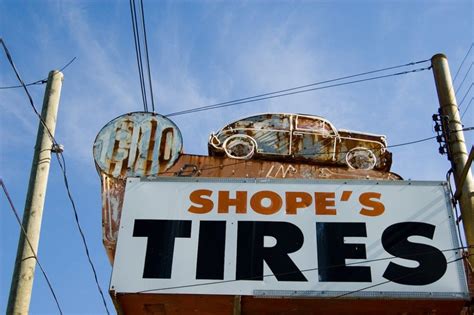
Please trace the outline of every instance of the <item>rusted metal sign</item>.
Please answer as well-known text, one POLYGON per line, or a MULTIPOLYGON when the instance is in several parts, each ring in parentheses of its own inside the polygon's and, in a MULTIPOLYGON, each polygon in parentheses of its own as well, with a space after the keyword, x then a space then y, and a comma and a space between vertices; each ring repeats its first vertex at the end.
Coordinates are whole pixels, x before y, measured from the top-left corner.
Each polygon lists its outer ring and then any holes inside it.
POLYGON ((387 172, 391 163, 391 154, 387 152, 385 138, 382 136, 338 130, 328 121, 320 117, 295 114, 270 114, 258 115, 241 120, 222 128, 218 134, 211 136, 209 143, 210 157, 182 154, 182 136, 176 125, 165 117, 154 113, 136 112, 123 115, 111 121, 100 131, 95 140, 93 152, 102 183, 103 240, 109 259, 113 264, 118 228, 120 223, 126 177, 174 177, 280 178, 323 179, 366 179, 397 180, 401 179, 398 175, 387 172))
MULTIPOLYGON (((374 170, 366 170, 350 169, 327 165, 320 165, 301 163, 297 162, 293 163, 281 161, 252 160, 236 160, 225 157, 216 157, 182 154, 170 169, 158 174, 161 177, 201 177, 224 178, 257 178, 280 179, 370 179, 394 181, 402 178, 398 175, 393 173, 374 170)), ((101 174, 102 188, 103 241, 109 260, 113 264, 117 238, 117 234, 120 223, 126 179, 116 178, 101 174)))
POLYGON ((100 131, 95 140, 94 145, 93 152, 96 164, 100 171, 114 178, 125 178, 131 176, 155 176, 171 167, 182 152, 182 137, 180 132, 176 125, 169 119, 156 113, 142 112, 136 112, 123 115, 111 121, 100 131))
MULTIPOLYGON (((398 181, 402 177, 389 171, 391 164, 391 153, 386 150, 387 145, 384 136, 352 131, 337 129, 328 121, 321 117, 297 114, 272 114, 256 115, 230 124, 211 136, 208 143, 210 156, 182 154, 182 136, 176 125, 165 117, 157 114, 139 112, 122 115, 108 123, 99 133, 94 144, 94 156, 102 185, 103 242, 110 262, 113 266, 118 235, 121 224, 127 178, 132 177, 152 178, 171 177, 205 180, 211 178, 239 179, 250 178, 261 181, 279 179, 365 179, 387 181, 398 181)), ((442 314, 449 314, 463 307, 463 300, 435 300, 406 298, 390 300, 367 299, 358 302, 358 308, 354 309, 352 300, 328 299, 292 299, 257 298, 253 296, 227 295, 119 293, 112 289, 110 293, 118 310, 124 314, 159 313, 188 314, 192 312, 220 314, 241 314, 257 315, 266 312, 279 313, 283 310, 296 310, 300 313, 311 313, 316 309, 328 314, 345 313, 366 314, 370 311, 385 314, 387 309, 397 310, 408 309, 414 314, 425 314, 427 309, 442 314)))
POLYGON ((210 136, 208 147, 210 155, 226 155, 231 158, 238 159, 248 159, 255 158, 279 160, 298 160, 313 163, 346 166, 353 169, 363 169, 367 170, 374 169, 388 171, 391 165, 391 153, 386 150, 387 146, 385 136, 346 130, 338 130, 327 120, 321 117, 309 115, 277 113, 269 113, 248 117, 229 124, 216 133, 210 136))

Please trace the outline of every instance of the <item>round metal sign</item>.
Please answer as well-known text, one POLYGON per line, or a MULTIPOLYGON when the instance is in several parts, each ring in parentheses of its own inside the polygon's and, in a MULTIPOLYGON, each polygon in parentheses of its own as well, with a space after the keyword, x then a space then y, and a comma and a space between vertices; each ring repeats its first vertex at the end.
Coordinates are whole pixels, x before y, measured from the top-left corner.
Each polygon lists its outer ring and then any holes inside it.
POLYGON ((117 178, 155 176, 171 167, 181 154, 183 145, 182 136, 177 126, 169 119, 159 114, 146 112, 134 112, 117 117, 102 128, 95 140, 93 150, 94 159, 100 171, 110 176, 117 178))

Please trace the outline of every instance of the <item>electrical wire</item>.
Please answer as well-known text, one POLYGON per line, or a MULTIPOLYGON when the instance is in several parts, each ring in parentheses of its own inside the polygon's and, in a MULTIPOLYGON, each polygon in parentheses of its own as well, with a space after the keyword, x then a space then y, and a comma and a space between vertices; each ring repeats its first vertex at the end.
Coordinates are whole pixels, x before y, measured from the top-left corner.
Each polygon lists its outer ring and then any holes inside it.
POLYGON ((57 298, 56 294, 48 277, 45 270, 40 262, 35 250, 32 245, 25 228, 23 225, 18 212, 15 207, 4 182, 0 177, 0 184, 2 187, 11 209, 12 210, 21 229, 23 235, 28 244, 35 260, 39 267, 45 279, 57 307, 60 314, 63 314, 60 304, 57 298))
POLYGON ((73 57, 68 63, 61 68, 60 69, 59 71, 61 72, 63 71, 71 65, 77 58, 78 57, 73 57))
POLYGON ((68 179, 66 171, 66 162, 62 153, 56 152, 57 160, 62 172, 64 183, 67 193, 69 199, 73 209, 75 221, 82 240, 88 261, 93 273, 94 278, 107 314, 110 314, 105 299, 102 289, 99 284, 97 273, 93 262, 92 261, 87 243, 84 232, 83 231, 80 222, 76 206, 70 190, 68 179))
POLYGON ((448 189, 451 199, 455 217, 456 217, 456 224, 458 235, 459 241, 461 245, 461 246, 465 246, 462 237, 461 228, 460 230, 461 215, 459 210, 458 212, 457 202, 452 189, 451 180, 451 176, 453 173, 453 168, 451 168, 447 171, 446 176, 446 181, 448 185, 448 189))
POLYGON ((457 71, 453 80, 453 82, 455 82, 462 67, 469 54, 470 53, 472 48, 473 48, 474 43, 471 43, 470 47, 466 54, 457 70, 457 71))
MULTIPOLYGON (((432 136, 430 137, 424 138, 417 140, 401 143, 393 145, 388 145, 387 148, 391 148, 409 145, 418 143, 430 140, 435 139, 438 137, 436 136, 432 136)), ((472 127, 466 127, 459 130, 454 130, 449 133, 453 133, 463 131, 470 131, 474 130, 474 126, 470 126, 472 127)))
POLYGON ((130 7, 132 24, 132 29, 134 37, 135 50, 136 54, 139 77, 143 104, 145 112, 148 112, 148 108, 146 92, 144 77, 143 72, 143 67, 140 40, 138 29, 137 16, 136 11, 135 0, 129 0, 130 7))
MULTIPOLYGON (((389 145, 385 148, 380 148, 380 150, 383 150, 387 148, 391 148, 405 146, 423 142, 437 138, 437 136, 430 136, 432 137, 428 137, 417 140, 406 142, 396 144, 392 145, 389 145)), ((472 127, 467 127, 463 128, 460 130, 454 130, 449 133, 453 133, 463 131, 470 131, 474 130, 474 126, 470 126, 472 127)), ((327 153, 320 153, 323 154, 328 154, 337 153, 339 152, 331 152, 327 153)), ((347 153, 349 151, 341 151, 341 152, 338 153, 347 153)))
MULTIPOLYGON (((40 85, 45 84, 47 81, 47 79, 41 79, 24 85, 27 85, 25 86, 40 85)), ((24 86, 20 85, 16 85, 14 86, 6 86, 0 87, 0 90, 6 89, 10 89, 21 88, 24 86)))
MULTIPOLYGON (((43 79, 42 79, 29 83, 25 84, 25 86, 40 85, 47 83, 47 78, 43 79)), ((72 59, 64 66, 58 71, 62 72, 64 70, 71 64, 75 61, 76 57, 75 57, 72 59)), ((24 86, 22 85, 18 85, 14 86, 8 86, 0 87, 0 89, 8 89, 21 88, 24 86)))
POLYGON ((474 62, 471 62, 471 64, 463 79, 458 87, 455 92, 456 95, 458 95, 459 90, 460 90, 464 83, 473 66, 474 62))
POLYGON ((135 50, 136 54, 140 83, 141 90, 144 108, 144 111, 149 112, 148 103, 148 99, 145 75, 146 72, 148 78, 148 84, 152 111, 155 112, 155 106, 151 72, 150 67, 150 61, 148 49, 148 45, 146 29, 145 17, 143 0, 140 0, 138 11, 140 15, 140 20, 137 14, 137 5, 134 0, 129 0, 130 9, 132 24, 132 29, 134 37, 135 50), (141 28, 143 32, 143 41, 140 37, 139 19, 141 22, 141 28), (146 71, 145 72, 144 66, 146 62, 146 71), (145 61, 143 61, 143 53, 144 55, 145 61))
MULTIPOLYGON (((144 290, 133 292, 137 294, 167 290, 180 289, 194 287, 199 287, 226 283, 230 283, 249 280, 255 280, 261 277, 265 278, 281 276, 293 274, 296 272, 284 272, 286 273, 267 274, 260 276, 249 277, 242 279, 234 279, 217 281, 194 284, 175 286, 170 287, 156 288, 144 290)), ((389 260, 398 257, 392 256, 388 257, 379 258, 375 259, 365 260, 358 262, 346 263, 335 265, 328 266, 323 268, 317 267, 299 270, 302 273, 314 271, 323 270, 347 266, 351 266, 356 265, 382 261, 389 260)), ((448 249, 438 250, 441 252, 447 252, 460 250, 464 249, 473 248, 473 246, 469 246, 465 247, 457 247, 448 249)), ((409 257, 416 257, 416 256, 429 254, 435 251, 427 251, 425 252, 418 252, 406 256, 409 257)), ((357 292, 355 290, 350 292, 345 294, 345 295, 357 292)), ((364 288, 357 291, 361 291, 368 288, 364 288)), ((392 281, 389 280, 384 283, 392 281)), ((380 283, 379 285, 384 284, 380 283)), ((373 285, 372 287, 377 285, 373 285)))
MULTIPOLYGON (((74 214, 75 221, 81 236, 86 254, 87 257, 94 276, 94 279, 96 284, 107 314, 110 314, 105 299, 104 295, 100 286, 95 268, 91 258, 86 240, 84 234, 82 230, 77 211, 69 186, 66 171, 66 164, 65 159, 62 153, 56 152, 57 159, 61 169, 65 185, 69 199, 71 203, 74 214)), ((39 120, 41 124, 46 131, 54 146, 59 146, 54 136, 51 131, 48 127, 39 113, 35 106, 32 98, 15 65, 7 47, 3 39, 0 38, 0 43, 3 47, 9 62, 24 90, 28 97, 30 104, 32 108, 39 120)))
MULTIPOLYGON (((390 70, 414 65, 430 61, 430 59, 412 62, 406 64, 388 67, 380 69, 364 72, 352 75, 345 76, 334 79, 326 80, 290 88, 276 91, 243 98, 237 99, 231 101, 223 102, 211 105, 200 107, 198 108, 204 108, 217 106, 239 102, 249 100, 254 98, 258 98, 267 96, 291 91, 328 83, 366 75, 390 70)), ((185 111, 171 113, 165 116, 172 116, 182 114, 180 113, 185 111)))
POLYGON ((461 101, 458 106, 458 110, 461 107, 469 93, 474 84, 474 83, 471 83, 470 87, 469 88, 465 94, 462 100, 461 101))
MULTIPOLYGON (((462 67, 473 47, 474 43, 471 43, 471 45, 465 56, 462 61, 459 67, 453 80, 454 83, 462 67)), ((471 70, 473 66, 473 65, 472 61, 471 64, 464 77, 461 83, 458 87, 455 92, 456 96, 459 91, 471 70)), ((471 85, 465 94, 461 102, 459 103, 458 108, 459 109, 463 103, 469 93, 471 89, 473 84, 471 82, 471 85)), ((461 120, 462 119, 470 106, 472 101, 472 97, 471 99, 465 110, 463 112, 461 116, 461 120)))
POLYGON ((3 39, 1 37, 0 39, 0 43, 4 49, 4 51, 9 62, 14 71, 16 76, 24 90, 27 95, 30 105, 32 108, 34 112, 39 119, 41 124, 46 131, 47 131, 48 135, 53 143, 53 144, 57 144, 51 132, 41 117, 35 105, 34 104, 32 97, 28 90, 26 85, 21 78, 8 49, 3 39))
MULTIPOLYGON (((229 167, 238 165, 245 164, 248 162, 252 162, 252 160, 238 160, 238 162, 231 163, 227 164, 223 164, 215 166, 210 167, 200 168, 199 171, 204 171, 221 168, 229 167)), ((178 176, 179 170, 178 172, 174 171, 165 171, 160 173, 157 175, 173 174, 178 176)))
MULTIPOLYGON (((221 164, 216 166, 200 168, 199 170, 200 172, 219 168, 222 169, 226 167, 230 167, 242 164, 245 164, 252 161, 251 159, 249 160, 240 160, 236 162, 225 164, 221 164)), ((423 142, 437 138, 437 136, 433 136, 429 137, 416 140, 387 146, 386 148, 390 148, 399 147, 410 145, 418 143, 423 142)), ((350 152, 348 151, 342 151, 338 152, 313 153, 302 156, 310 156, 330 154, 337 153, 342 154, 350 152)), ((470 127, 467 127, 460 130, 454 130, 450 133, 461 131, 474 131, 474 126, 470 127)), ((178 171, 165 171, 158 174, 158 175, 173 174, 177 175, 178 171)), ((379 150, 385 149, 384 147, 379 150)))
POLYGON ((472 102, 474 97, 471 97, 470 101, 464 110, 461 116, 461 121, 468 110, 471 105, 472 102))
POLYGON ((150 97, 152 105, 152 111, 155 112, 155 108, 154 97, 153 93, 152 80, 150 68, 150 63, 149 59, 148 46, 146 30, 146 26, 145 19, 143 0, 140 0, 141 12, 142 22, 143 32, 144 44, 146 61, 147 65, 148 75, 148 80, 150 91, 150 97))
MULTIPOLYGON (((397 279, 384 281, 376 284, 364 287, 360 289, 351 291, 334 297, 332 297, 332 299, 336 299, 341 298, 345 296, 351 295, 369 289, 388 283, 392 282, 395 280, 400 280, 410 276, 412 276, 420 273, 424 271, 415 271, 396 278, 397 279)), ((474 255, 474 254, 469 254, 471 255, 462 256, 452 260, 448 261, 447 264, 450 264, 471 256, 474 255)))
POLYGON ((428 137, 417 140, 401 143, 393 145, 388 145, 387 148, 391 148, 404 146, 419 143, 434 139, 438 136, 430 136, 432 137, 428 137))
POLYGON ((174 112, 164 115, 166 117, 182 115, 203 111, 249 103, 269 99, 292 95, 330 88, 352 84, 370 81, 385 78, 423 71, 431 69, 431 66, 385 75, 378 76, 346 82, 306 89, 301 89, 310 86, 315 86, 327 83, 365 75, 390 69, 397 68, 428 61, 426 60, 417 62, 404 65, 386 68, 353 75, 329 80, 322 81, 310 84, 272 92, 225 102, 199 107, 192 108, 185 110, 174 112), (285 92, 287 91, 294 91, 292 92, 285 92))

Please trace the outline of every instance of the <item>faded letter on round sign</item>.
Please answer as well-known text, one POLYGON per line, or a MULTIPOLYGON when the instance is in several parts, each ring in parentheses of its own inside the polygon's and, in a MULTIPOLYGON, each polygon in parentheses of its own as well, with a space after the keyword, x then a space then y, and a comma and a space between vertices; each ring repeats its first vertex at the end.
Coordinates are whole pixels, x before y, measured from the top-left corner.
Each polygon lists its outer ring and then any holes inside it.
POLYGON ((133 112, 118 117, 106 124, 98 134, 94 142, 93 153, 96 164, 101 172, 116 178, 155 176, 168 169, 175 163, 182 151, 183 142, 181 134, 177 126, 169 119, 159 114, 146 112, 133 112))

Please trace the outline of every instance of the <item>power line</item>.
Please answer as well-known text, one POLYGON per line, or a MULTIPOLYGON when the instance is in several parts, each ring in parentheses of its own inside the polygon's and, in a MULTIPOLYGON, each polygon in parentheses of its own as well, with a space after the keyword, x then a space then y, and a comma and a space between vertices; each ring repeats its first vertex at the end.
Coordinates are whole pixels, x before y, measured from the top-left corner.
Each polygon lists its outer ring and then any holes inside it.
MULTIPOLYGON (((424 138, 417 140, 401 143, 393 145, 388 145, 387 148, 390 148, 404 146, 418 143, 430 140, 435 139, 438 137, 436 136, 432 136, 430 137, 424 138)), ((474 126, 470 127, 466 127, 460 130, 454 130, 450 132, 450 134, 453 133, 463 131, 470 131, 474 130, 474 126)))
POLYGON ((138 12, 140 16, 140 20, 137 14, 137 5, 134 0, 129 1, 132 24, 132 29, 134 37, 134 41, 139 77, 143 103, 145 112, 148 112, 148 99, 145 75, 146 72, 150 96, 152 111, 155 112, 155 106, 150 66, 150 62, 146 29, 145 17, 143 0, 139 0, 138 12), (142 41, 140 37, 139 19, 141 23, 141 29, 143 33, 142 41), (143 68, 146 62, 146 70, 143 68), (143 61, 143 56, 144 54, 145 61, 143 61))
POLYGON ((461 116, 461 118, 462 120, 464 116, 468 110, 473 100, 473 97, 471 97, 470 101, 464 110, 461 116))
POLYGON ((61 68, 60 69, 59 71, 61 72, 63 71, 73 63, 77 58, 78 57, 73 57, 68 63, 61 68))
POLYGON ((21 84, 21 86, 24 90, 27 95, 30 105, 32 108, 34 112, 47 132, 53 144, 57 144, 57 143, 48 127, 43 120, 36 107, 34 104, 32 97, 28 90, 26 85, 21 78, 8 49, 3 39, 1 37, 0 39, 0 43, 1 43, 7 58, 11 66, 14 71, 17 78, 21 84))
POLYGON ((458 75, 462 67, 470 52, 474 44, 474 43, 471 43, 470 47, 462 61, 459 67, 458 68, 458 69, 453 80, 453 82, 455 82, 458 75))
POLYGON ((155 108, 153 91, 151 74, 150 67, 149 57, 148 48, 147 37, 146 30, 145 15, 144 11, 143 0, 140 0, 141 10, 142 23, 143 31, 144 44, 146 61, 147 63, 148 76, 148 80, 150 91, 150 97, 152 105, 152 111, 155 112, 155 108))
MULTIPOLYGON (((411 276, 421 273, 423 271, 415 271, 396 278, 397 279, 384 281, 376 284, 364 287, 360 289, 351 291, 334 297, 332 297, 332 299, 336 299, 353 294, 372 288, 388 283, 392 282, 395 280, 400 280, 405 278, 411 276)), ((465 257, 469 257, 473 255, 474 254, 469 254, 471 255, 462 256, 460 257, 447 262, 447 264, 450 264, 456 262, 465 258, 465 257)))
MULTIPOLYGON (((104 295, 100 286, 94 264, 93 264, 85 237, 81 227, 76 207, 69 188, 68 180, 66 172, 66 162, 64 157, 62 153, 56 152, 57 159, 63 175, 64 182, 67 192, 69 199, 71 203, 74 214, 75 221, 81 236, 86 254, 93 273, 96 284, 103 303, 107 314, 110 314, 105 299, 104 295)), ((0 42, 3 47, 9 62, 24 90, 28 97, 30 104, 32 108, 39 120, 41 124, 45 129, 53 144, 53 146, 58 146, 58 143, 50 130, 42 118, 35 106, 32 98, 26 86, 17 70, 15 65, 7 47, 3 40, 0 37, 0 42)))
MULTIPOLYGON (((47 78, 43 79, 42 79, 29 83, 25 84, 25 86, 40 85, 47 83, 47 78)), ((22 85, 18 85, 14 86, 8 86, 0 87, 0 89, 8 89, 21 88, 24 86, 22 85)), ((75 61, 76 57, 72 58, 67 64, 60 69, 61 72, 65 69, 71 64, 75 61)))
MULTIPOLYGON (((253 160, 240 160, 237 162, 226 164, 222 164, 215 166, 200 168, 199 171, 205 171, 220 168, 230 167, 246 163, 253 160)), ((396 144, 387 146, 386 148, 389 148, 405 146, 423 142, 438 138, 436 136, 428 137, 416 140, 396 144)), ((337 152, 333 152, 315 153, 303 155, 306 156, 310 156, 330 154, 338 153, 341 154, 347 153, 350 151, 341 151, 337 152)), ((470 131, 474 130, 474 126, 470 127, 467 127, 460 130, 454 130, 450 132, 452 133, 460 131, 470 131)), ((158 174, 158 175, 171 174, 176 174, 176 171, 165 171, 158 174)))
POLYGON ((24 236, 28 244, 33 255, 33 257, 36 261, 46 281, 57 307, 60 314, 64 314, 63 313, 58 300, 56 294, 48 277, 45 270, 41 264, 37 255, 33 247, 26 231, 22 223, 17 210, 16 209, 9 194, 5 184, 0 177, 0 184, 2 187, 11 209, 13 212, 24 236))
MULTIPOLYGON (((428 137, 420 139, 407 142, 400 143, 392 145, 389 145, 385 148, 381 148, 378 150, 382 150, 387 148, 391 148, 405 146, 423 142, 437 138, 437 136, 430 136, 432 137, 428 137)), ((449 133, 453 133, 461 131, 470 131, 474 130, 474 126, 470 126, 472 127, 466 127, 460 130, 454 130, 449 133)), ((324 154, 329 154, 336 153, 338 152, 331 152, 327 153, 321 153, 324 154)), ((347 151, 342 151, 338 153, 347 153, 349 152, 347 151)))
MULTIPOLYGON (((272 277, 294 274, 295 270, 291 272, 266 274, 262 276, 247 277, 243 279, 234 279, 217 281, 194 284, 176 286, 143 290, 134 292, 136 294, 159 291, 197 287, 219 284, 250 280, 254 280, 261 277, 265 278, 272 277)), ((299 270, 302 273, 314 271, 323 270, 347 266, 383 261, 395 258, 398 258, 394 256, 380 258, 367 260, 358 262, 346 263, 322 267, 323 268, 317 267, 299 270)), ((438 250, 442 252, 447 252, 460 250, 465 249, 471 248, 474 246, 468 246, 464 247, 459 247, 441 250, 438 250)), ((428 251, 424 252, 417 252, 406 256, 409 257, 415 257, 420 255, 424 255, 429 254, 434 252, 432 251, 428 251)), ((352 291, 346 294, 356 293, 356 291, 352 291)), ((357 292, 368 288, 369 287, 358 290, 357 292)), ((447 263, 451 263, 455 261, 451 261, 447 263)), ((373 286, 381 285, 382 283, 373 286)))
MULTIPOLYGON (((40 85, 45 84, 47 81, 47 79, 41 79, 24 85, 27 85, 25 86, 40 85)), ((6 86, 0 87, 0 89, 11 89, 24 87, 21 85, 16 85, 14 86, 6 86)))
POLYGON ((438 136, 430 136, 432 137, 428 137, 417 140, 401 143, 393 145, 388 145, 387 148, 391 148, 404 146, 419 143, 434 139, 438 136))
POLYGON ((461 107, 469 93, 474 84, 474 83, 471 83, 470 87, 469 88, 465 94, 463 98, 459 104, 458 107, 459 108, 461 107))
MULTIPOLYGON (((222 164, 220 165, 203 168, 200 168, 199 171, 204 171, 214 169, 227 167, 234 166, 247 163, 248 162, 253 160, 234 160, 239 162, 237 162, 226 164, 222 164)), ((158 174, 159 175, 170 174, 174 174, 176 175, 179 171, 178 172, 174 171, 165 171, 158 174)))
POLYGON ((346 79, 383 71, 396 68, 405 67, 411 65, 429 61, 427 59, 422 61, 416 62, 398 66, 381 69, 357 74, 318 82, 282 90, 271 92, 249 97, 242 98, 230 101, 204 106, 189 109, 170 113, 163 116, 168 117, 182 115, 197 112, 220 108, 232 106, 264 100, 308 92, 352 84, 370 81, 395 76, 403 75, 416 72, 419 72, 431 69, 431 66, 422 68, 395 73, 356 80, 307 89, 302 89, 306 87, 315 86, 346 79), (294 91, 292 92, 286 92, 288 91, 294 91))
MULTIPOLYGON (((295 87, 281 90, 252 96, 215 104, 201 107, 197 108, 204 108, 211 107, 239 102, 271 95, 292 91, 318 85, 324 84, 356 77, 367 75, 390 70, 414 65, 430 61, 430 59, 420 60, 422 61, 412 62, 401 65, 388 67, 380 69, 364 72, 357 74, 345 76, 334 79, 327 80, 295 87)), ((185 111, 171 113, 165 116, 181 115, 179 114, 185 111)))
POLYGON ((450 195, 455 217, 456 219, 456 226, 458 234, 459 241, 461 245, 461 246, 465 246, 462 237, 461 228, 460 230, 461 214, 459 210, 458 212, 458 204, 454 195, 454 193, 452 189, 451 180, 451 175, 454 173, 453 168, 451 168, 447 171, 446 175, 446 179, 448 190, 450 195))
POLYGON ((471 64, 463 79, 458 87, 455 92, 456 96, 458 93, 465 81, 472 68, 474 63, 472 61, 471 64))
POLYGON ((140 84, 144 109, 147 113, 148 109, 146 91, 144 78, 143 71, 143 67, 140 40, 138 29, 137 17, 135 4, 135 0, 129 0, 131 14, 132 24, 132 29, 134 37, 135 51, 136 52, 137 64, 139 75, 140 84))
POLYGON ((107 306, 103 292, 99 284, 97 273, 94 265, 92 261, 86 239, 79 220, 78 214, 75 203, 70 190, 68 179, 66 171, 66 162, 62 153, 56 152, 57 160, 62 172, 64 183, 67 193, 69 199, 73 209, 75 221, 82 240, 88 261, 91 268, 93 272, 94 279, 96 283, 98 289, 103 303, 106 310, 107 314, 110 314, 107 306))

